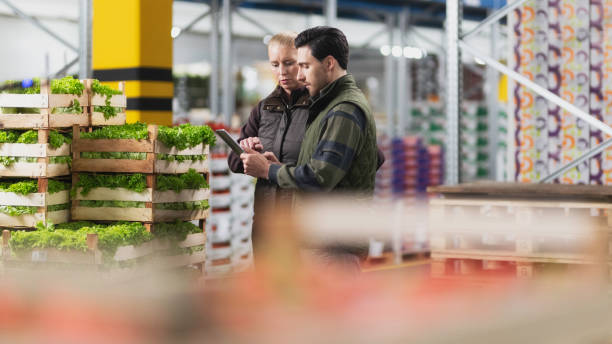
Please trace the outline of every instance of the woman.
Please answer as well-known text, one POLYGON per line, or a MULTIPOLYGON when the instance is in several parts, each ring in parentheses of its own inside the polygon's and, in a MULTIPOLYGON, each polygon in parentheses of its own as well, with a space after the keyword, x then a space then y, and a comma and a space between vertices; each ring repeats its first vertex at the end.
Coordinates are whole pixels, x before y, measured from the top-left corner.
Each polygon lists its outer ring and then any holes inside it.
MULTIPOLYGON (((268 43, 268 54, 270 65, 278 84, 274 91, 255 106, 252 110, 247 122, 241 129, 240 137, 238 141, 243 148, 247 147, 262 152, 272 152, 281 163, 296 163, 298 158, 308 116, 309 95, 307 91, 297 79, 298 68, 297 61, 297 50, 294 46, 294 40, 297 34, 290 32, 275 34, 268 43)), ((257 229, 264 208, 272 208, 279 204, 290 204, 292 197, 292 190, 282 189, 263 179, 258 179, 255 192, 253 240, 256 244, 260 230, 257 229)), ((229 167, 235 173, 244 173, 242 161, 238 155, 231 153, 228 158, 229 167)))

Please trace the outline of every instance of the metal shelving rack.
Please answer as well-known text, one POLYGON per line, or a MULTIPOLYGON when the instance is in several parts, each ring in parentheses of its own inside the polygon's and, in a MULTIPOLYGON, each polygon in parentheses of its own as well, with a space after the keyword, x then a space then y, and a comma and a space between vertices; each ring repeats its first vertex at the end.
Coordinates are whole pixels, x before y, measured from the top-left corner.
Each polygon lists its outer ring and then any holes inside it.
MULTIPOLYGON (((481 52, 466 42, 469 38, 486 28, 494 26, 498 21, 526 2, 528 0, 517 0, 508 4, 491 14, 474 28, 465 34, 461 33, 462 9, 462 4, 460 0, 448 0, 446 9, 447 21, 446 29, 447 41, 447 89, 446 97, 448 121, 447 134, 448 140, 446 156, 447 179, 446 184, 454 185, 460 182, 459 149, 459 129, 458 125, 461 102, 461 77, 460 73, 461 53, 465 52, 484 61, 488 67, 506 75, 510 79, 528 88, 538 95, 557 105, 573 115, 606 134, 612 136, 612 128, 588 113, 584 111, 501 63, 494 57, 481 52)), ((592 148, 584 154, 551 173, 540 181, 540 183, 550 182, 583 162, 600 153, 612 145, 612 138, 592 148)))
POLYGON ((70 43, 59 34, 55 32, 43 24, 37 19, 29 15, 22 10, 10 0, 0 0, 0 3, 4 4, 13 11, 16 15, 29 22, 34 26, 65 46, 79 55, 69 62, 58 71, 50 75, 46 75, 47 79, 65 75, 68 70, 77 63, 79 64, 79 79, 87 79, 91 78, 93 74, 92 67, 92 0, 79 0, 79 47, 75 46, 70 43))

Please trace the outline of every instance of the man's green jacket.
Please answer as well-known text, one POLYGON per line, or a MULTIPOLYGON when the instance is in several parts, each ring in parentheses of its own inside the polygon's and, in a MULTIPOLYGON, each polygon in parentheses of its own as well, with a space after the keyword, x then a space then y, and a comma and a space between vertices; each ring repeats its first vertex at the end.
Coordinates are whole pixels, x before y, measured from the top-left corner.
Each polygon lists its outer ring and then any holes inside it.
POLYGON ((348 74, 324 87, 318 96, 313 97, 309 110, 309 119, 296 166, 282 165, 271 165, 268 174, 269 180, 284 188, 295 188, 306 191, 338 191, 355 192, 366 195, 372 195, 374 187, 377 159, 376 129, 371 110, 364 95, 358 88, 352 75, 348 74))

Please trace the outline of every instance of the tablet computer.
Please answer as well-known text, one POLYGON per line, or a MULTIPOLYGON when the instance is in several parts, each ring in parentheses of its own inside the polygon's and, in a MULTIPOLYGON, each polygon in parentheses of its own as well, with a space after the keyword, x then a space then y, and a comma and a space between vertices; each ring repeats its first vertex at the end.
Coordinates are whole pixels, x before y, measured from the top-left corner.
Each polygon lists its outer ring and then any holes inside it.
POLYGON ((245 152, 244 151, 240 146, 231 136, 225 129, 217 129, 219 130, 215 130, 216 134, 232 149, 232 151, 238 155, 239 155, 245 152))

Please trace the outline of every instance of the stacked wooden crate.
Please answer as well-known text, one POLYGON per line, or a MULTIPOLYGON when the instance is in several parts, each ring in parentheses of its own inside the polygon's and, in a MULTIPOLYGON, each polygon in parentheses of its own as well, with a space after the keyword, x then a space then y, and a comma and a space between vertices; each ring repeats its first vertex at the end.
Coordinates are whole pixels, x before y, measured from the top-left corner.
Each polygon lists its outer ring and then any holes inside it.
POLYGON ((184 190, 180 192, 168 191, 157 191, 155 187, 156 176, 160 174, 179 174, 186 173, 191 169, 202 174, 208 174, 208 161, 174 161, 160 160, 156 158, 157 154, 184 155, 204 155, 208 153, 208 146, 203 144, 180 151, 173 147, 167 147, 157 139, 158 129, 156 125, 148 125, 148 132, 149 138, 145 140, 125 139, 81 139, 80 134, 80 129, 75 126, 73 134, 73 184, 77 185, 80 173, 114 173, 125 174, 140 173, 146 175, 147 189, 142 193, 121 189, 96 188, 84 197, 78 188, 72 206, 72 219, 77 220, 118 221, 136 221, 145 223, 149 225, 158 222, 203 220, 207 218, 208 210, 165 210, 157 209, 155 205, 161 203, 177 203, 209 200, 209 189, 184 190), (82 207, 79 203, 84 200, 95 201, 122 201, 145 202, 145 208, 92 208, 82 207), (128 153, 141 153, 146 154, 146 159, 142 160, 120 159, 90 159, 81 157, 82 152, 111 153, 123 152, 128 153))
MULTIPOLYGON (((12 221, 24 227, 33 227, 40 222, 49 228, 56 224, 71 220, 110 225, 115 221, 129 221, 143 224, 147 231, 155 233, 156 225, 166 231, 175 225, 180 227, 182 221, 199 222, 198 226, 178 242, 167 236, 156 238, 154 234, 139 244, 118 247, 112 257, 112 264, 121 264, 125 262, 146 262, 139 267, 169 268, 204 263, 206 238, 203 228, 208 214, 207 209, 185 210, 156 209, 158 204, 207 201, 209 197, 209 189, 188 189, 177 192, 155 190, 156 176, 163 174, 179 175, 194 170, 208 180, 208 159, 191 160, 185 159, 160 160, 157 155, 174 157, 184 155, 207 156, 209 146, 203 143, 187 149, 179 150, 174 147, 167 147, 157 139, 158 126, 147 126, 149 136, 145 139, 85 139, 80 136, 83 131, 92 132, 108 126, 125 124, 126 99, 123 82, 118 85, 121 94, 107 95, 94 94, 93 80, 84 80, 85 91, 81 97, 49 94, 48 87, 43 83, 41 95, 0 95, 0 107, 48 106, 40 110, 41 114, 0 114, 0 123, 10 128, 23 128, 23 123, 34 123, 39 133, 39 144, 32 145, 25 156, 38 157, 38 162, 10 169, 0 169, 0 176, 25 176, 38 178, 39 192, 25 196, 0 193, 0 206, 5 199, 17 205, 26 204, 41 205, 40 214, 12 221), (79 179, 84 173, 113 175, 140 173, 146 176, 146 189, 140 193, 128 189, 97 187, 85 192, 77 187, 79 179), (72 145, 52 150, 46 142, 50 128, 60 127, 72 132, 72 145), (66 182, 72 181, 74 187, 71 198, 68 190, 52 195, 47 194, 46 178, 66 175, 66 182), (82 156, 82 152, 106 153, 135 152, 146 156, 145 160, 113 159, 89 159, 82 156), (82 201, 126 201, 138 203, 144 207, 125 208, 81 206, 82 201), (82 115, 51 114, 51 107, 69 107, 75 98, 82 106, 82 115), (72 157, 72 164, 59 167, 48 164, 49 156, 66 155, 72 157), (59 214, 46 212, 47 206, 60 202, 68 207, 59 214), (113 107, 113 115, 107 116, 99 110, 103 107, 113 107), (184 253, 191 249, 193 254, 184 253)), ((2 254, 8 260, 32 263, 42 262, 103 265, 110 261, 102 259, 102 251, 98 245, 99 237, 94 233, 87 233, 87 250, 36 248, 18 257, 10 252, 11 232, 3 231, 2 254)), ((0 155, 22 153, 25 149, 22 144, 0 144, 0 155)), ((0 213, 0 226, 6 226, 4 217, 0 213)))
POLYGON ((531 276, 536 268, 545 265, 588 265, 607 266, 610 256, 609 249, 612 245, 610 238, 612 187, 598 186, 492 183, 478 183, 430 188, 430 192, 439 193, 442 197, 430 200, 430 238, 431 256, 433 260, 432 272, 437 275, 452 274, 462 274, 477 270, 474 264, 486 271, 501 265, 495 262, 511 262, 515 267, 517 276, 531 276))
MULTIPOLYGON (((156 176, 170 174, 179 175, 194 170, 208 179, 208 160, 167 161, 158 159, 159 154, 179 156, 208 154, 208 146, 202 143, 194 147, 181 150, 165 146, 158 138, 158 126, 148 125, 148 139, 85 139, 81 137, 81 129, 75 125, 73 129, 73 185, 78 185, 79 179, 83 174, 100 173, 109 175, 142 174, 146 176, 146 189, 141 192, 120 188, 113 189, 102 187, 94 188, 84 195, 82 188, 76 188, 73 198, 71 211, 73 220, 104 221, 131 221, 143 223, 155 236, 155 224, 179 221, 198 221, 202 233, 191 233, 185 241, 179 244, 182 248, 206 245, 206 238, 204 231, 205 220, 208 216, 208 209, 180 210, 157 209, 160 204, 209 201, 209 188, 187 189, 176 192, 172 190, 160 191, 156 189, 156 176), (117 159, 90 159, 82 156, 83 152, 104 153, 138 153, 145 156, 145 160, 117 159), (90 207, 81 205, 83 201, 133 202, 139 207, 128 208, 110 207, 90 207)), ((169 248, 167 243, 156 242, 141 248, 129 249, 122 254, 118 253, 117 259, 122 259, 128 252, 132 252, 130 259, 164 250, 169 248)), ((193 254, 186 254, 165 258, 176 261, 172 265, 181 265, 202 264, 206 258, 204 249, 193 254)))
POLYGON ((61 179, 70 175, 69 162, 65 160, 58 164, 53 161, 57 156, 70 157, 70 143, 65 143, 55 149, 49 143, 50 131, 67 131, 73 126, 88 126, 89 93, 85 90, 81 95, 63 94, 51 94, 49 83, 41 80, 39 94, 0 94, 0 108, 4 110, 0 116, 0 127, 4 131, 26 131, 31 130, 36 133, 38 142, 34 144, 30 143, 0 143, 0 156, 4 162, 0 167, 0 180, 5 181, 31 180, 35 180, 38 187, 38 192, 25 195, 11 192, 0 192, 0 205, 7 207, 37 207, 35 214, 25 214, 12 216, 5 213, 0 213, 0 227, 9 228, 32 228, 39 222, 47 222, 60 223, 69 221, 69 211, 66 209, 50 211, 49 207, 69 203, 69 191, 62 191, 52 194, 48 192, 49 178, 61 179), (68 108, 80 106, 82 113, 53 113, 55 108, 68 108))

